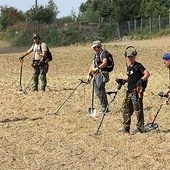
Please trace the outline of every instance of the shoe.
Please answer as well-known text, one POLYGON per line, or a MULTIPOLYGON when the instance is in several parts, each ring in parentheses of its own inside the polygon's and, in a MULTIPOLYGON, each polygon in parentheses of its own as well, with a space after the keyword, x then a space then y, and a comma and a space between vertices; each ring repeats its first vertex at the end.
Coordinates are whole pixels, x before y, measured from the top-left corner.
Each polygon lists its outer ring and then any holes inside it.
POLYGON ((138 133, 143 133, 143 131, 141 129, 137 129, 131 132, 133 133, 130 134, 134 135, 138 133))
POLYGON ((129 129, 121 129, 123 130, 118 130, 118 133, 128 133, 129 134, 130 133, 129 129))

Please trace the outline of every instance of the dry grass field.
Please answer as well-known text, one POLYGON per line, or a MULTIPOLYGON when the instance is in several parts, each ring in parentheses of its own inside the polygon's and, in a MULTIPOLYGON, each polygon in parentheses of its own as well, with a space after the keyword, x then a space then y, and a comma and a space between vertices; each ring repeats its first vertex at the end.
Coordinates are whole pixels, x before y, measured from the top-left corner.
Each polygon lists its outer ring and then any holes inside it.
MULTIPOLYGON (((3 42, 0 42, 0 92, 1 90, 0 108, 0 170, 116 170, 170 170, 170 106, 164 104, 156 120, 159 126, 158 128, 147 133, 133 135, 121 134, 117 131, 122 129, 122 117, 121 108, 126 89, 125 85, 118 92, 115 99, 110 105, 110 112, 106 115, 101 127, 101 135, 96 136, 95 134, 103 115, 98 113, 100 106, 97 98, 95 96, 95 106, 98 115, 94 118, 88 115, 88 110, 91 106, 91 98, 92 84, 81 84, 71 97, 60 110, 58 115, 50 115, 47 113, 54 113, 68 97, 74 89, 80 83, 79 79, 85 79, 93 57, 93 51, 88 44, 84 46, 79 45, 66 47, 51 48, 54 58, 50 65, 48 76, 48 86, 46 92, 31 92, 31 85, 28 89, 28 93, 24 94, 19 91, 19 86, 20 64, 18 60, 19 56, 24 53, 25 48, 19 49, 12 48, 3 42)), ((162 102, 163 102, 157 93, 163 90, 169 85, 169 70, 163 66, 162 55, 170 51, 170 37, 164 37, 150 40, 115 42, 104 44, 104 47, 112 53, 114 57, 115 65, 114 71, 110 74, 111 81, 106 85, 107 91, 113 91, 117 90, 117 84, 114 79, 126 77, 126 60, 124 56, 124 51, 126 46, 131 45, 135 46, 138 53, 137 60, 147 68, 151 74, 144 98, 145 123, 150 122, 150 117, 153 118, 162 102)), ((31 58, 31 54, 25 58, 23 68, 22 87, 25 88, 32 77, 31 58)), ((131 130, 135 130, 136 118, 135 113, 132 118, 132 123, 131 130)), ((114 95, 110 95, 107 100, 111 101, 114 95)))

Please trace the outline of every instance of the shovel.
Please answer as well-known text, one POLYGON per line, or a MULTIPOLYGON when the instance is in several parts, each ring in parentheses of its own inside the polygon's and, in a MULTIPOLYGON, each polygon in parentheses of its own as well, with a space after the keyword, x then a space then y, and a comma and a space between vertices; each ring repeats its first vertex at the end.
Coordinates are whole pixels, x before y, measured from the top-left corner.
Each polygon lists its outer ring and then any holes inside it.
POLYGON ((95 81, 93 77, 92 93, 92 108, 90 108, 89 107, 88 112, 91 117, 95 117, 96 115, 96 108, 94 108, 94 85, 95 81))
POLYGON ((20 82, 19 91, 22 91, 22 81, 21 83, 22 79, 22 73, 23 61, 21 62, 20 73, 20 82))

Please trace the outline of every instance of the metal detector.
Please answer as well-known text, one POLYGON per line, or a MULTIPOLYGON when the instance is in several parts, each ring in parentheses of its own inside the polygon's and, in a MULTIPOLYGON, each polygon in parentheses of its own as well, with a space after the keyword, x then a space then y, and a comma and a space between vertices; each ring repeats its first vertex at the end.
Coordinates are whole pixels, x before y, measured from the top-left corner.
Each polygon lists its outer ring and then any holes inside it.
POLYGON ((57 110, 55 113, 50 113, 47 115, 58 115, 59 110, 61 109, 68 100, 77 89, 82 83, 88 84, 88 82, 86 82, 83 80, 79 79, 80 81, 80 82, 75 88, 69 96, 62 104, 57 110))
POLYGON ((25 94, 27 94, 27 89, 29 86, 34 77, 34 74, 25 88, 23 92, 25 94))
POLYGON ((95 117, 96 115, 96 108, 94 108, 94 87, 95 79, 93 78, 92 92, 92 107, 88 109, 88 112, 90 116, 95 117))
POLYGON ((19 91, 22 91, 22 73, 23 61, 21 61, 20 72, 20 80, 19 91))
MULTIPOLYGON (((152 122, 145 125, 144 128, 145 133, 146 133, 157 128, 158 128, 158 124, 156 123, 155 122, 156 119, 164 103, 164 100, 161 105, 159 107, 152 122)), ((166 100, 166 103, 167 105, 170 99, 170 95, 166 100)), ((157 95, 159 95, 163 94, 163 92, 161 92, 157 95)), ((162 95, 161 97, 163 97, 162 95)))
POLYGON ((101 132, 99 131, 103 122, 105 116, 109 106, 115 99, 118 92, 124 84, 122 80, 123 79, 117 79, 115 80, 118 84, 117 90, 115 91, 105 92, 109 95, 112 95, 110 94, 114 93, 113 99, 109 102, 103 114, 102 118, 100 122, 97 130, 95 134, 96 135, 101 135, 101 132))

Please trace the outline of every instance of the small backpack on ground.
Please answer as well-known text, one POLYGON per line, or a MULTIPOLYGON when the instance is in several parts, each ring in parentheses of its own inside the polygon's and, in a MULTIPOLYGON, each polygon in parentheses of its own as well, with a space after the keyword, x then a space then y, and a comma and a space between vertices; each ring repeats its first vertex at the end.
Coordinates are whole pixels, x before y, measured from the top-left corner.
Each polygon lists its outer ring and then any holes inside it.
POLYGON ((114 62, 112 54, 106 50, 103 50, 101 54, 100 55, 100 59, 102 62, 102 58, 101 58, 103 53, 105 52, 106 53, 107 61, 107 66, 101 70, 111 72, 114 68, 114 62))

